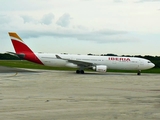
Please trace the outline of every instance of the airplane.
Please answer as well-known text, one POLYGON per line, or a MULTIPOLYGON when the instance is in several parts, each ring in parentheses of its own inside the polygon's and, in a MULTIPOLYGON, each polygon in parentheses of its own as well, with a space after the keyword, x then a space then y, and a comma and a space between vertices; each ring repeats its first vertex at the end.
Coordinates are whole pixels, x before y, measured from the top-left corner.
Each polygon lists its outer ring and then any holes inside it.
POLYGON ((87 69, 91 69, 98 72, 102 72, 105 73, 108 69, 119 70, 135 70, 137 71, 137 75, 141 75, 141 70, 144 70, 152 68, 155 66, 151 61, 143 58, 134 57, 130 57, 110 56, 99 56, 83 55, 69 54, 43 53, 36 53, 31 50, 15 32, 9 32, 9 35, 10 37, 16 53, 12 52, 10 52, 8 53, 17 56, 22 59, 26 60, 39 64, 47 66, 58 67, 66 67, 77 68, 76 73, 79 74, 84 74, 84 70, 87 69))

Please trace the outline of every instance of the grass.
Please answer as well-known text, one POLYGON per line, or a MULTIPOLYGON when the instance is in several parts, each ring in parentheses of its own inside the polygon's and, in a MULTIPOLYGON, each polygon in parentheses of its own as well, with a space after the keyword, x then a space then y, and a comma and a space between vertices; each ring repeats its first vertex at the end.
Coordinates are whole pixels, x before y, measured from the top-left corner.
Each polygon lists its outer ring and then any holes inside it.
POLYGON ((35 69, 39 69, 54 70, 76 70, 74 68, 60 67, 51 67, 38 64, 33 63, 25 60, 0 60, 0 66, 14 67, 21 68, 35 69))
MULTIPOLYGON (((37 69, 41 69, 52 70, 68 70, 73 71, 77 70, 75 68, 61 67, 50 67, 37 64, 27 61, 23 60, 0 60, 0 66, 14 67, 21 68, 37 69)), ((160 73, 160 68, 154 68, 147 70, 143 70, 142 73, 160 73)), ((132 72, 130 73, 134 72, 134 73, 138 71, 119 70, 108 70, 108 72, 132 72)))

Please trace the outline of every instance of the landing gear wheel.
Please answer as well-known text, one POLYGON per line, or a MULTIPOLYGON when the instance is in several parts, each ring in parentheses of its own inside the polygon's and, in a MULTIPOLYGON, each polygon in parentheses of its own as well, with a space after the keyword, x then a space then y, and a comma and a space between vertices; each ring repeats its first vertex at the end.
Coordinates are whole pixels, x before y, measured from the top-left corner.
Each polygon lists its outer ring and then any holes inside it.
POLYGON ((76 70, 76 73, 79 74, 84 74, 84 70, 76 70))
POLYGON ((141 75, 141 70, 139 70, 137 74, 137 75, 141 75))
POLYGON ((84 74, 84 70, 80 70, 80 73, 83 74, 84 74))
POLYGON ((79 74, 80 72, 80 70, 76 70, 76 73, 79 74))

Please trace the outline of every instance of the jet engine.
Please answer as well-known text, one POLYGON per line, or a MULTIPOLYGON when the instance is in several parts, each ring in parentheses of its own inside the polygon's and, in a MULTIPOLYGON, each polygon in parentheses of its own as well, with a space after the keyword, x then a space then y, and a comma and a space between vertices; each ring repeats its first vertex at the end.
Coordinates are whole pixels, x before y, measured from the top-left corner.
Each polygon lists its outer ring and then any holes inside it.
POLYGON ((107 70, 107 66, 103 65, 97 65, 92 68, 92 69, 98 72, 106 72, 107 70))

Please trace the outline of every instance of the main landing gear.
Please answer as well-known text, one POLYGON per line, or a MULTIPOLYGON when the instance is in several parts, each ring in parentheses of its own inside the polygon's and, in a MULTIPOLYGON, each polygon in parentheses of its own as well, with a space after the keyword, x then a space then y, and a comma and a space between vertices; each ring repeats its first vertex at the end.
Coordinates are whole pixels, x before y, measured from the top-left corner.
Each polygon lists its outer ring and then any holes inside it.
POLYGON ((138 70, 137 75, 141 75, 141 70, 138 70))
POLYGON ((76 73, 79 74, 84 74, 84 70, 76 70, 76 73))

